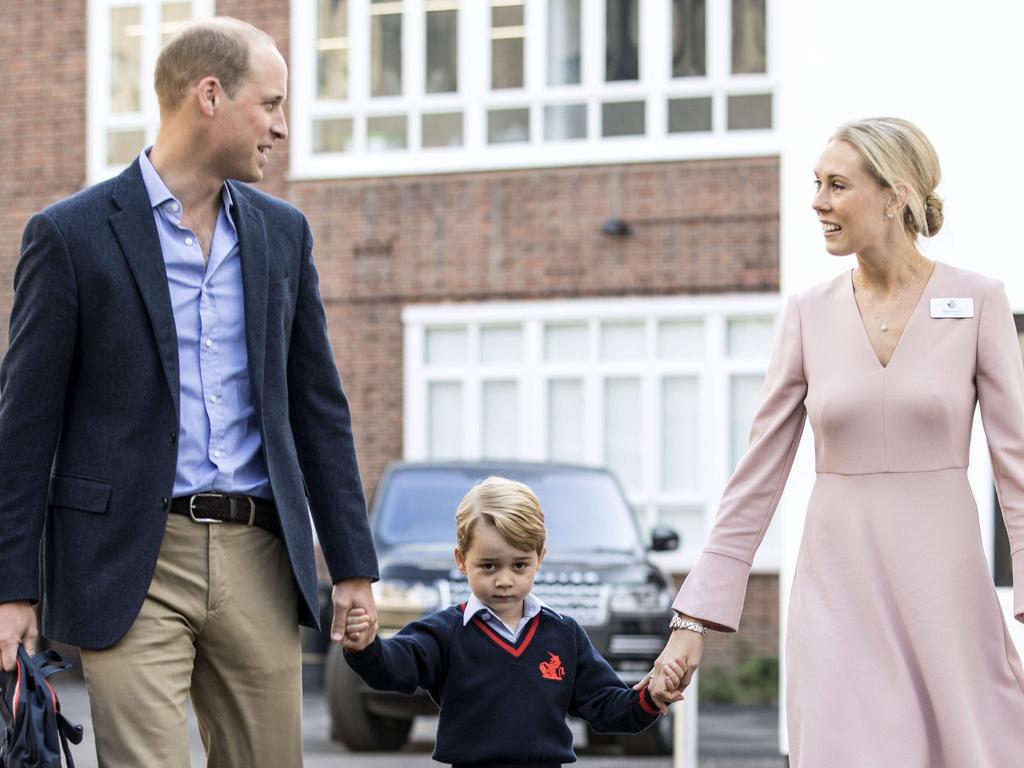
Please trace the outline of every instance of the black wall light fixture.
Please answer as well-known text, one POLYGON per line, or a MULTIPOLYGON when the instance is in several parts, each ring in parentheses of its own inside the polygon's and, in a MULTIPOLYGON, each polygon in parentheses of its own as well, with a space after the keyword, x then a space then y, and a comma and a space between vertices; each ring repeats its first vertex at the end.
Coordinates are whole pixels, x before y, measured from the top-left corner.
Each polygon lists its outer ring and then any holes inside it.
POLYGON ((632 229, 628 223, 624 219, 618 218, 610 218, 605 220, 602 226, 602 234, 614 237, 625 237, 632 234, 632 229))

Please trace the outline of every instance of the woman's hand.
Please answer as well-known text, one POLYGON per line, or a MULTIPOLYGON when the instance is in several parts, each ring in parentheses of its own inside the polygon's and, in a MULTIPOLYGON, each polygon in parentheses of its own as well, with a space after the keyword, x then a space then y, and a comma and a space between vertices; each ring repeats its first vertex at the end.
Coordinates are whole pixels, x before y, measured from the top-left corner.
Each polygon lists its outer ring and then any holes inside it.
POLYGON ((651 672, 635 685, 634 689, 639 690, 649 685, 651 695, 665 696, 668 692, 664 689, 665 677, 661 673, 663 668, 669 661, 676 660, 684 666, 685 674, 678 690, 684 690, 689 684, 700 663, 705 638, 700 633, 685 629, 677 629, 672 631, 664 649, 657 659, 651 672))

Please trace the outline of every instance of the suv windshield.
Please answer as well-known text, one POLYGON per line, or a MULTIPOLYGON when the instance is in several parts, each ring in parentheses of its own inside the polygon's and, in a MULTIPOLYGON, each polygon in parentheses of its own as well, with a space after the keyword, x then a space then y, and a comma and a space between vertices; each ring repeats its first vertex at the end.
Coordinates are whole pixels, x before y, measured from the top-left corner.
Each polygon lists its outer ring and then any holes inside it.
MULTIPOLYGON (((630 553, 638 550, 640 543, 630 510, 613 480, 601 472, 566 467, 517 469, 509 467, 498 469, 493 473, 528 484, 538 497, 545 514, 549 549, 554 552, 593 551, 630 553)), ((407 467, 394 470, 386 485, 386 492, 379 505, 375 523, 380 545, 385 548, 406 544, 454 544, 454 509, 472 485, 486 477, 479 468, 440 467, 428 468, 407 467)))

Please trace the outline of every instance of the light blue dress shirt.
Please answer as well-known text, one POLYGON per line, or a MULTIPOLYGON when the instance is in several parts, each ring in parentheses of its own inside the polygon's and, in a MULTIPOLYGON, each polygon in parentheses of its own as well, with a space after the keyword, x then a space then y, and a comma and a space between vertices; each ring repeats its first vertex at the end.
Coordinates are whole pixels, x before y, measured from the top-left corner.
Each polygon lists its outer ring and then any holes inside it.
POLYGON ((483 621, 505 639, 514 643, 533 617, 540 613, 542 608, 551 608, 531 592, 524 598, 524 613, 522 617, 514 628, 504 623, 494 612, 472 592, 467 602, 463 617, 463 625, 467 625, 477 613, 483 621))
POLYGON ((139 157, 141 170, 152 208, 167 274, 178 342, 180 393, 180 423, 177 447, 177 465, 173 491, 175 497, 213 490, 272 498, 251 391, 245 333, 244 300, 238 234, 229 212, 234 205, 227 184, 222 189, 222 202, 211 243, 208 263, 204 263, 200 242, 194 232, 181 226, 182 206, 165 185, 148 158, 149 147, 139 157))

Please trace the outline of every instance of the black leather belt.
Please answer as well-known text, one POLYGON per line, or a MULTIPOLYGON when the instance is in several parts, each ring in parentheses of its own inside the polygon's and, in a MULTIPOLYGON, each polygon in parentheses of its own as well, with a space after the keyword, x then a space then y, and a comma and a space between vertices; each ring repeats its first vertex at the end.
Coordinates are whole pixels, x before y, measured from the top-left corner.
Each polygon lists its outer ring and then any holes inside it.
POLYGON ((185 516, 198 523, 214 524, 227 522, 259 527, 279 537, 283 538, 276 506, 273 502, 260 498, 251 496, 213 492, 207 492, 173 498, 170 507, 170 512, 185 516))

